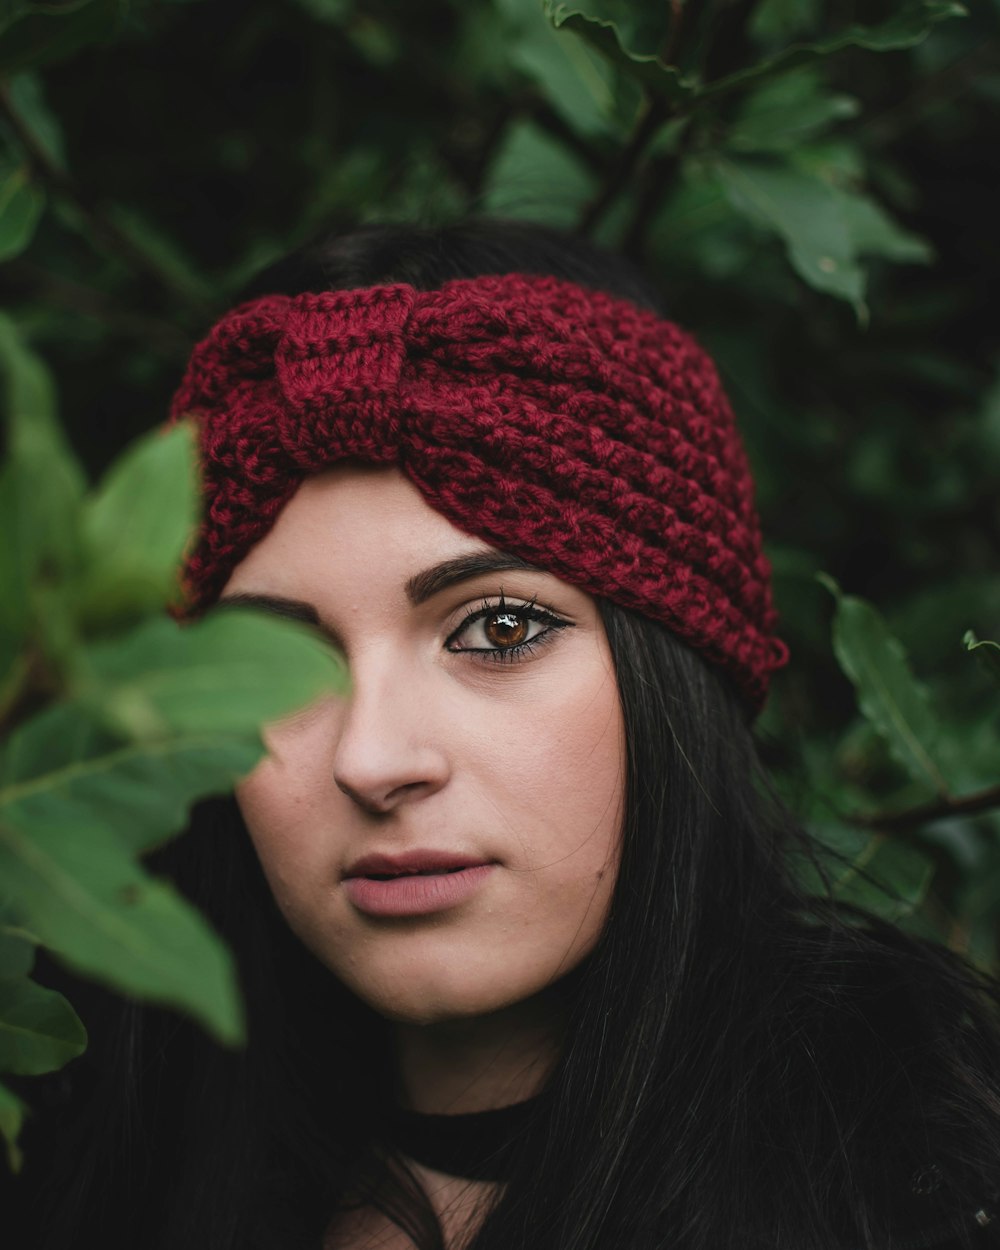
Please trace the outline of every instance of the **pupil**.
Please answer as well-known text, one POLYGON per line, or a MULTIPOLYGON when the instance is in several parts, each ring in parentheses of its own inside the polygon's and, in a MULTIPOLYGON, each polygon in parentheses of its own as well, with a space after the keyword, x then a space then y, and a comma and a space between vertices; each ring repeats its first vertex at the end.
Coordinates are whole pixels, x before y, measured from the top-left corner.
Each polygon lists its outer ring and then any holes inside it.
POLYGON ((527 622, 512 613, 496 614, 486 622, 486 633, 491 643, 503 646, 515 646, 522 642, 526 636, 528 627, 527 622))

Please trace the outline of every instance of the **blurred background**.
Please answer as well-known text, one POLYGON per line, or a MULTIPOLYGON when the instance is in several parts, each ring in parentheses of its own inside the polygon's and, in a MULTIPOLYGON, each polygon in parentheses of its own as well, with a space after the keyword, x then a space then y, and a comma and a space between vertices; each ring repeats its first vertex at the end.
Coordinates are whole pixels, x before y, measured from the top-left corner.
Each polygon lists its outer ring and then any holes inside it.
MULTIPOLYGON (((372 221, 448 222, 473 214, 526 218, 579 231, 636 259, 666 293, 673 316, 700 338, 718 361, 748 444, 791 665, 777 677, 758 737, 785 794, 812 828, 897 889, 895 910, 987 963, 996 962, 1000 890, 1000 723, 997 687, 962 638, 1000 639, 1000 366, 994 293, 1000 269, 1000 198, 995 160, 1000 129, 1000 4, 823 0, 265 0, 71 0, 49 3, 8 0, 0 12, 0 266, 4 307, 54 373, 68 437, 93 476, 133 437, 161 422, 191 345, 257 271, 318 234, 372 221), (839 659, 831 629, 836 603, 820 572, 877 609, 844 622, 839 659), (898 733, 918 735, 934 769, 906 764, 898 733), (871 688, 882 673, 899 687, 873 712, 871 688), (885 723, 917 706, 919 726, 885 723), (853 664, 870 663, 869 683, 849 679, 853 664)), ((871 902, 856 870, 842 887, 871 902)))

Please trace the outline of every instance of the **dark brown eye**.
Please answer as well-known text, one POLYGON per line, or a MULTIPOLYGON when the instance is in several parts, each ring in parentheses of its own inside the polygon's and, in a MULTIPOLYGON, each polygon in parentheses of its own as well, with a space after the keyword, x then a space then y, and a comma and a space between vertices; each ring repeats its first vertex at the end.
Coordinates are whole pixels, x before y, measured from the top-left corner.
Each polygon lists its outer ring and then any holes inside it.
POLYGON ((528 620, 510 612, 502 612, 487 618, 484 622, 484 631, 489 642, 496 646, 503 647, 510 647, 520 645, 527 638, 529 627, 528 620))

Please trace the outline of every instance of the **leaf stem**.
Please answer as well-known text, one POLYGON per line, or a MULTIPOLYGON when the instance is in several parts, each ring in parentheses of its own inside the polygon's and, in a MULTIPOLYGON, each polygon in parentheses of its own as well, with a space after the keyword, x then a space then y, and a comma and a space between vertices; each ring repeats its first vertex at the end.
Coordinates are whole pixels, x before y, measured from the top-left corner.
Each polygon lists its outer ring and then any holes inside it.
POLYGON ((639 162, 645 148, 660 126, 670 114, 670 107, 663 99, 647 97, 646 107, 628 142, 613 166, 601 191, 584 211, 579 222, 579 230, 588 235, 611 206, 628 183, 632 174, 639 162))
POLYGON ((1000 784, 960 797, 943 797, 902 811, 859 814, 848 817, 849 821, 856 826, 890 832, 904 832, 935 820, 958 815, 974 815, 1000 806, 1000 784))

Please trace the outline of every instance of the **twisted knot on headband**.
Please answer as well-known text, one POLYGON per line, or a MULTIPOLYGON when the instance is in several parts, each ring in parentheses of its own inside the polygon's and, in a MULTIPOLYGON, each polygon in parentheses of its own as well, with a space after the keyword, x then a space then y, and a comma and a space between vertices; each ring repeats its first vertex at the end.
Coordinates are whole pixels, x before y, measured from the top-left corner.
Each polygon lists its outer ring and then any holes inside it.
POLYGON ((681 328, 622 299, 547 276, 508 274, 453 280, 430 292, 403 284, 256 299, 226 314, 196 348, 171 410, 174 419, 194 413, 200 428, 206 498, 205 526, 185 572, 193 610, 216 599, 236 564, 265 533, 304 477, 349 457, 398 466, 453 525, 597 595, 660 620, 729 675, 755 709, 763 703, 770 673, 786 662, 788 649, 773 634, 775 618, 747 461, 713 364, 681 328))

